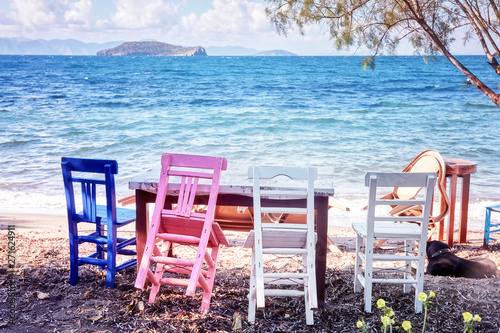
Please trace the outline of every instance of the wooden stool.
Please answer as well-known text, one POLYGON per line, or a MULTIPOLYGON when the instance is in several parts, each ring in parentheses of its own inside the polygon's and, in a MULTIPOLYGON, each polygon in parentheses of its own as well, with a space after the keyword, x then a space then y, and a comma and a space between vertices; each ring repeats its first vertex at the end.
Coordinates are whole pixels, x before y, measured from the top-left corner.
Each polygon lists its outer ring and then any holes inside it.
MULTIPOLYGON (((477 172, 477 162, 458 159, 444 159, 446 166, 446 178, 451 177, 450 182, 450 207, 448 228, 448 232, 446 241, 449 246, 453 246, 455 212, 456 194, 458 177, 462 177, 462 184, 461 203, 459 229, 459 234, 458 243, 466 243, 467 239, 468 207, 469 201, 470 179, 470 174, 477 172)), ((439 234, 439 240, 443 241, 444 231, 444 219, 440 221, 439 234)))

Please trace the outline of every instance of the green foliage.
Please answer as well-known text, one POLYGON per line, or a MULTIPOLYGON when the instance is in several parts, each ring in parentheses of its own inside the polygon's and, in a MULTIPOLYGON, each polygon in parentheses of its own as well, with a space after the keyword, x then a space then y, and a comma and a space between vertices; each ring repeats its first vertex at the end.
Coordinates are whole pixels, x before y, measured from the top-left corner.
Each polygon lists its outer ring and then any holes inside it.
POLYGON ((385 52, 393 54, 395 50, 394 44, 405 38, 409 38, 417 52, 435 52, 435 48, 428 43, 424 43, 426 33, 420 22, 424 22, 436 32, 444 46, 452 41, 451 33, 460 25, 464 23, 463 15, 459 15, 459 8, 450 1, 433 0, 429 2, 402 0, 274 0, 268 0, 270 6, 267 10, 268 14, 280 33, 286 34, 288 30, 296 26, 303 34, 305 25, 322 22, 329 26, 330 36, 338 49, 349 49, 355 41, 371 50, 374 55, 381 54, 385 52))
POLYGON ((473 326, 474 322, 479 322, 481 321, 481 317, 478 315, 473 315, 469 312, 465 312, 463 313, 464 323, 464 333, 472 333, 473 331, 473 326))
POLYGON ((365 71, 366 71, 367 67, 371 67, 369 68, 373 70, 375 69, 375 61, 374 57, 364 57, 362 61, 362 66, 365 71))
MULTIPOLYGON (((381 320, 382 324, 381 331, 387 333, 387 331, 392 332, 393 326, 395 323, 395 314, 392 308, 387 306, 384 299, 378 299, 376 304, 378 309, 382 310, 381 320)), ((427 319, 427 311, 432 301, 436 296, 434 292, 430 290, 429 294, 422 292, 418 294, 418 298, 422 303, 424 310, 424 318, 421 332, 424 333, 425 331, 427 319)), ((480 315, 473 315, 469 312, 465 312, 462 314, 464 321, 464 333, 473 333, 473 323, 482 321, 480 315)), ((362 333, 368 333, 368 326, 363 319, 356 323, 356 327, 361 330, 362 333)), ((408 333, 412 333, 412 325, 410 321, 404 320, 401 324, 401 328, 408 333)))

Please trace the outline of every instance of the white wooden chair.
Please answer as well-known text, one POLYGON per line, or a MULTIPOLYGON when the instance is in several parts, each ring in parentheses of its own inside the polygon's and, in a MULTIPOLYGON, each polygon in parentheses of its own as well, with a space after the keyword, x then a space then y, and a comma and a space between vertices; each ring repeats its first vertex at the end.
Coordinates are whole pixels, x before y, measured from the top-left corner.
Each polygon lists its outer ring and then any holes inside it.
POLYGON ((354 285, 355 292, 360 292, 362 286, 364 290, 365 312, 371 312, 372 304, 372 287, 373 283, 398 284, 404 284, 404 292, 409 292, 412 285, 415 290, 415 311, 418 313, 422 311, 422 302, 418 300, 418 294, 423 291, 427 233, 432 203, 433 192, 437 177, 435 173, 367 173, 365 177, 365 186, 369 186, 369 199, 366 222, 353 223, 352 227, 356 233, 356 251, 354 285), (418 197, 410 199, 377 199, 380 195, 377 191, 381 188, 386 191, 388 187, 423 187, 418 197), (401 205, 422 206, 422 216, 391 216, 386 213, 391 209, 391 205, 401 205), (374 254, 374 242, 383 239, 390 241, 404 241, 404 249, 379 249, 374 254), (397 223, 399 222, 418 222, 416 223, 397 223), (373 266, 376 261, 378 266, 373 266), (393 265, 387 264, 393 261, 393 265))
POLYGON ((252 249, 249 301, 248 322, 255 323, 256 309, 263 310, 265 306, 265 296, 305 296, 306 321, 307 325, 313 325, 313 309, 317 309, 317 298, 315 260, 315 249, 316 237, 314 229, 314 182, 318 171, 314 168, 274 167, 249 167, 249 178, 253 180, 254 228, 247 238, 244 246, 252 249), (263 259, 269 259, 269 255, 284 256, 301 256, 299 269, 292 270, 293 265, 287 265, 288 271, 269 272, 273 270, 263 259), (276 223, 263 221, 262 216, 266 214, 301 214, 307 216, 307 223, 296 224, 292 223, 276 223), (302 290, 292 289, 278 289, 277 285, 296 285, 303 286, 302 290), (306 199, 307 204, 300 207, 294 199, 306 199), (287 187, 281 187, 284 183, 275 184, 277 176, 285 182, 287 187), (266 186, 269 181, 274 182, 272 189, 266 186))

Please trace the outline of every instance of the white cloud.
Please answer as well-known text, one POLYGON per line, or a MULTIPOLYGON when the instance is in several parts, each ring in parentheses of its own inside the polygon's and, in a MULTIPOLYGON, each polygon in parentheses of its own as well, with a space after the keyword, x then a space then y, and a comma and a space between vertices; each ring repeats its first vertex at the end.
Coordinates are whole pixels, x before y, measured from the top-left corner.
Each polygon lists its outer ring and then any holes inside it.
POLYGON ((65 12, 64 17, 65 21, 69 24, 73 24, 80 25, 85 27, 90 28, 95 25, 96 20, 96 16, 91 0, 80 0, 79 2, 73 3, 68 3, 68 8, 65 12))
POLYGON ((265 14, 265 8, 263 4, 241 0, 213 0, 212 5, 213 8, 204 13, 199 16, 193 13, 182 18, 182 28, 187 32, 194 34, 215 34, 244 35, 272 30, 272 28, 265 14))
POLYGON ((52 25, 58 21, 57 16, 61 14, 61 2, 46 0, 14 0, 11 4, 12 11, 9 16, 16 22, 20 24, 24 27, 44 27, 52 25))
MULTIPOLYGON (((39 38, 46 33, 58 34, 59 31, 64 30, 68 31, 75 28, 88 30, 96 27, 96 14, 91 0, 80 0, 76 2, 65 0, 12 0, 10 5, 11 11, 6 15, 7 21, 2 18, 1 22, 8 31, 16 31, 22 35, 19 37, 32 38, 39 38)), ((78 31, 72 31, 73 34, 78 31)))
POLYGON ((111 21, 116 27, 130 29, 140 29, 164 26, 172 26, 176 21, 178 6, 166 3, 162 0, 152 0, 148 1, 140 0, 115 0, 117 12, 111 15, 111 21))
POLYGON ((300 54, 304 52, 304 47, 299 46, 306 41, 308 53, 323 43, 315 42, 314 34, 301 36, 292 33, 286 38, 277 34, 265 14, 265 4, 260 0, 205 0, 26 0, 10 0, 10 10, 0 12, 0 37, 15 37, 53 39, 77 38, 86 42, 103 42, 121 40, 130 40, 153 39, 178 45, 191 46, 196 45, 211 46, 241 45, 261 50, 283 48, 300 54), (182 18, 180 12, 186 13, 182 18))

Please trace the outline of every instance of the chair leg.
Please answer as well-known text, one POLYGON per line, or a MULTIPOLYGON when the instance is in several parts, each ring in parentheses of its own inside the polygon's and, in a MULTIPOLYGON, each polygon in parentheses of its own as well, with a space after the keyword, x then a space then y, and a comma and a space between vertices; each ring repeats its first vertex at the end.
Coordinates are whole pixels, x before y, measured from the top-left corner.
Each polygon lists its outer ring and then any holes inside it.
POLYGON ((415 285, 415 313, 421 313, 422 311, 423 305, 422 301, 419 300, 418 296, 422 291, 423 293, 423 280, 422 278, 422 283, 417 282, 417 285, 415 285))
POLYGON ((148 303, 154 303, 154 302, 159 291, 160 285, 161 285, 160 280, 162 277, 164 269, 164 264, 157 263, 154 275, 155 275, 155 279, 157 283, 152 282, 149 299, 148 298, 148 303))
POLYGON ((309 254, 302 254, 302 260, 305 271, 308 275, 308 279, 304 279, 304 303, 306 315, 306 325, 314 325, 313 309, 317 308, 317 302, 313 302, 316 296, 315 275, 315 271, 313 270, 311 275, 311 268, 309 264, 310 259, 309 254))
POLYGON ((488 206, 486 209, 485 223, 484 234, 484 245, 489 245, 490 233, 491 215, 491 210, 488 206))
POLYGON ((159 226, 161 222, 160 212, 155 211, 154 216, 158 218, 152 220, 145 248, 143 254, 141 262, 140 267, 138 267, 137 276, 135 283, 135 288, 142 290, 144 289, 147 276, 148 272, 150 272, 150 259, 152 255, 154 250, 158 250, 156 246, 156 234, 157 236, 159 226))
MULTIPOLYGON (((421 313, 422 311, 422 303, 418 298, 418 294, 422 292, 423 292, 424 286, 424 282, 425 260, 425 253, 419 253, 419 259, 417 263, 417 269, 415 277, 416 277, 417 281, 416 285, 415 286, 415 312, 417 313, 421 313)), ((423 246, 423 251, 425 251, 426 246, 423 246)))
POLYGON ((365 311, 365 312, 372 313, 372 293, 373 281, 372 283, 373 277, 373 239, 369 240, 367 239, 366 243, 365 254, 365 271, 364 275, 365 279, 364 286, 365 311))
POLYGON ((310 299, 308 291, 309 288, 305 285, 304 289, 305 295, 305 303, 306 321, 306 325, 314 325, 314 320, 313 311, 310 305, 310 299))
POLYGON ((70 285, 75 286, 78 282, 78 272, 79 268, 78 261, 78 241, 77 237, 70 237, 70 285))
MULTIPOLYGON (((105 254, 103 246, 100 244, 96 244, 96 252, 97 254, 96 258, 99 259, 105 259, 105 254)), ((101 223, 96 223, 96 231, 100 237, 101 236, 106 237, 106 235, 102 235, 102 228, 100 224, 101 223)), ((100 270, 101 269, 105 269, 106 267, 106 265, 99 265, 100 270)))
MULTIPOLYGON (((165 266, 165 264, 156 263, 156 266, 154 276, 154 281, 151 281, 152 287, 151 285, 150 296, 147 303, 154 303, 155 300, 160 288, 161 283, 160 280, 162 278, 165 266)), ((172 244, 169 242, 163 242, 161 246, 161 251, 155 243, 155 247, 153 251, 154 254, 160 256, 169 256, 172 250, 172 244)))
POLYGON ((248 299, 249 299, 248 314, 247 321, 253 324, 255 322, 256 312, 256 299, 255 295, 256 289, 256 284, 255 257, 255 253, 253 248, 252 251, 250 274, 250 281, 248 299))
POLYGON ((217 264, 218 253, 219 249, 219 245, 213 247, 210 254, 213 264, 212 266, 208 268, 206 279, 209 288, 206 290, 204 290, 203 298, 200 310, 202 312, 208 312, 210 307, 211 297, 215 279, 215 275, 217 264))
POLYGON ((263 254, 261 248, 260 254, 257 250, 255 256, 255 279, 256 291, 257 309, 262 310, 265 308, 265 295, 264 291, 265 287, 264 280, 263 254))
MULTIPOLYGON (((411 271, 412 267, 412 261, 408 260, 409 261, 405 261, 404 276, 405 280, 409 279, 412 275, 411 271)), ((413 248, 413 242, 411 241, 405 240, 404 243, 404 249, 405 255, 409 255, 412 252, 413 248)), ((411 290, 411 285, 409 284, 404 284, 403 287, 403 292, 408 294, 411 290)))
POLYGON ((362 237, 358 234, 356 235, 355 256, 355 260, 354 281, 354 291, 357 292, 361 292, 361 284, 358 278, 359 274, 363 273, 362 272, 362 263, 360 255, 361 253, 361 249, 363 245, 363 241, 362 237))
POLYGON ((116 227, 108 225, 107 229, 107 269, 106 276, 107 274, 106 285, 107 288, 115 288, 116 263, 117 243, 117 236, 116 227))

